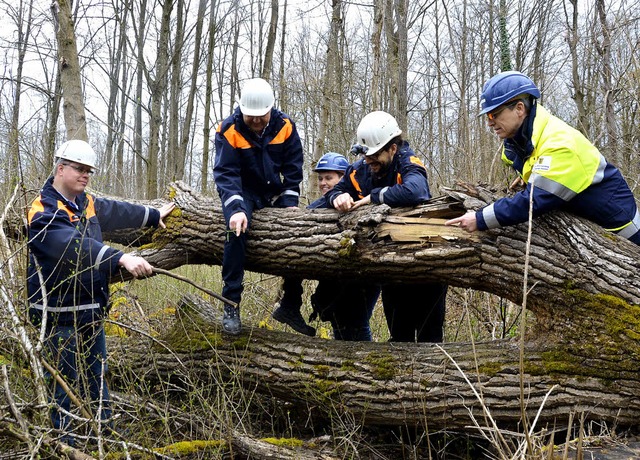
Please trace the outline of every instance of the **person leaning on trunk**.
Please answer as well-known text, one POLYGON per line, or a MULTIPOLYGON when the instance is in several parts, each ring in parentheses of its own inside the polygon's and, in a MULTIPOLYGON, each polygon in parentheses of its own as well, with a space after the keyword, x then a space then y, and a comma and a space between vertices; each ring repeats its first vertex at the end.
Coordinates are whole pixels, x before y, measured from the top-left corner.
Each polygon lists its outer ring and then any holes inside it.
POLYGON ((481 101, 482 109, 479 115, 486 115, 488 125, 503 142, 502 161, 515 170, 525 187, 510 197, 503 198, 477 211, 472 211, 446 222, 447 225, 456 225, 469 232, 498 228, 518 224, 528 220, 531 195, 533 195, 533 216, 535 217, 555 209, 567 211, 587 219, 620 236, 640 246, 640 215, 632 192, 619 170, 605 159, 596 147, 581 133, 547 111, 538 101, 541 96, 539 89, 529 77, 518 71, 507 71, 495 75, 484 86, 481 101))
MULTIPOLYGON (((364 147, 362 156, 349 167, 338 184, 325 195, 328 204, 341 212, 350 212, 362 206, 373 204, 386 204, 391 207, 415 206, 431 198, 425 166, 402 137, 402 131, 394 117, 383 111, 374 111, 363 117, 357 129, 357 139, 359 144, 364 147)), ((380 284, 384 311, 390 334, 390 341, 407 342, 442 342, 447 285, 438 283, 384 283, 380 284)))
MULTIPOLYGON (((318 317, 323 321, 331 322, 334 339, 349 341, 372 341, 370 320, 381 289, 376 285, 356 279, 343 279, 335 278, 320 279, 311 298, 313 309, 312 318, 318 317)), ((307 324, 302 316, 301 311, 303 290, 301 278, 285 277, 283 284, 283 294, 271 317, 290 326, 299 333, 314 336, 316 332, 315 328, 307 324)), ((340 181, 349 165, 349 161, 341 154, 334 152, 328 152, 319 159, 313 171, 318 175, 318 187, 322 196, 310 204, 307 209, 331 208, 324 197, 340 181)))
POLYGON ((250 227, 253 211, 267 207, 292 208, 298 209, 301 182, 303 178, 303 149, 295 124, 288 115, 274 108, 274 95, 271 85, 262 78, 249 79, 243 86, 239 105, 231 115, 220 123, 215 134, 216 155, 213 173, 227 227, 222 260, 223 297, 238 305, 224 304, 222 327, 225 332, 235 335, 241 332, 240 304, 243 288, 246 254, 247 232, 250 227))

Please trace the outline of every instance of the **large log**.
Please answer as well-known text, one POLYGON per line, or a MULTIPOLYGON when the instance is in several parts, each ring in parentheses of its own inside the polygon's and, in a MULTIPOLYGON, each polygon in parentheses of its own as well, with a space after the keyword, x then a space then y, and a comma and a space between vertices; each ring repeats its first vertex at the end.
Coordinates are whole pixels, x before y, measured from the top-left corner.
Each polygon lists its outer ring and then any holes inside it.
MULTIPOLYGON (((319 339, 260 328, 244 327, 241 336, 231 337, 221 333, 218 320, 201 321, 201 316, 210 316, 214 307, 201 299, 191 296, 185 300, 189 313, 181 312, 179 322, 161 338, 161 342, 138 339, 119 347, 112 347, 112 370, 117 374, 135 372, 135 377, 151 383, 172 381, 180 386, 185 382, 234 386, 238 383, 251 390, 299 404, 327 417, 335 415, 345 416, 359 424, 397 426, 428 426, 429 430, 475 430, 473 419, 483 428, 517 429, 522 423, 520 404, 519 348, 516 342, 507 340, 471 344, 463 343, 431 344, 350 342, 319 339)), ((535 430, 567 427, 570 415, 585 415, 585 420, 605 421, 618 426, 637 426, 640 415, 640 406, 637 356, 626 358, 628 369, 606 360, 587 359, 551 343, 528 342, 524 347, 525 361, 523 377, 525 403, 529 427, 540 409, 535 430)))
MULTIPOLYGON (((525 405, 531 417, 550 390, 539 423, 566 423, 571 412, 585 412, 586 418, 624 425, 638 425, 640 420, 640 248, 583 220, 564 213, 554 213, 534 220, 527 260, 527 225, 469 235, 457 229, 443 226, 443 220, 478 204, 451 198, 453 194, 412 209, 391 209, 385 206, 372 206, 344 216, 330 210, 267 209, 255 212, 248 252, 248 270, 314 279, 328 276, 355 277, 394 282, 438 281, 492 293, 519 303, 523 300, 525 263, 528 259, 527 306, 535 315, 533 331, 524 348, 525 405)), ((469 411, 481 418, 473 384, 498 422, 512 426, 520 423, 518 348, 512 341, 445 345, 335 342, 249 328, 238 338, 224 336, 212 324, 213 333, 186 330, 179 340, 166 337, 189 373, 215 365, 223 375, 239 376, 245 384, 290 400, 314 401, 319 397, 331 407, 339 407, 372 424, 429 424, 429 428, 469 426, 469 411), (188 354, 177 346, 186 342, 188 354)), ((198 195, 182 184, 175 184, 171 196, 179 208, 168 221, 168 229, 155 232, 151 243, 139 251, 154 264, 167 270, 188 263, 220 264, 225 230, 218 201, 198 195)), ((141 345, 139 353, 129 355, 135 368, 151 370, 150 356, 141 345)), ((167 375, 176 371, 174 358, 157 350, 154 360, 165 363, 167 375)))

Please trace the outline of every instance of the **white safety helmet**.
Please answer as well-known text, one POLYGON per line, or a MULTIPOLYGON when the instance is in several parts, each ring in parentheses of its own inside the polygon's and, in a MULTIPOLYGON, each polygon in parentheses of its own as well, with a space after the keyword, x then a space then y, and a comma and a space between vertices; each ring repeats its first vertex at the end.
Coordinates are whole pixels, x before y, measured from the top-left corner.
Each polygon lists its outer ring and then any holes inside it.
POLYGON ((97 156, 93 149, 87 142, 80 140, 69 140, 62 144, 57 150, 55 154, 55 159, 64 159, 85 165, 96 169, 97 156))
POLYGON ((366 155, 369 156, 375 154, 394 138, 402 134, 402 132, 395 118, 391 115, 383 111, 375 111, 366 115, 361 121, 357 129, 357 137, 359 143, 367 147, 366 155))
POLYGON ((267 114, 273 106, 275 101, 273 90, 270 84, 265 80, 261 78, 256 78, 246 81, 241 91, 240 104, 240 109, 243 114, 249 116, 262 116, 267 114))

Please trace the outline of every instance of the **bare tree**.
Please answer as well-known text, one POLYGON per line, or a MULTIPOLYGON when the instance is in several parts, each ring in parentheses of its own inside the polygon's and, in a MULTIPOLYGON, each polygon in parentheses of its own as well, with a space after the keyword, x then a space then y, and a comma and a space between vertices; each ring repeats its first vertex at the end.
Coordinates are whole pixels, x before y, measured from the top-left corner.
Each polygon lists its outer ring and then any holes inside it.
POLYGON ((166 0, 162 5, 162 14, 160 28, 160 34, 157 46, 157 60, 155 64, 155 73, 153 77, 147 72, 147 82, 149 86, 151 95, 151 103, 149 145, 147 164, 147 171, 146 194, 147 198, 156 198, 158 195, 158 181, 159 177, 158 164, 160 149, 160 130, 163 124, 162 115, 162 99, 166 96, 165 92, 168 85, 169 55, 168 51, 169 47, 170 21, 174 4, 174 0, 166 0))
POLYGON ((317 134, 315 141, 313 156, 314 162, 321 157, 325 150, 325 144, 329 123, 330 114, 337 111, 337 73, 338 51, 337 47, 339 34, 342 32, 343 8, 342 0, 333 0, 331 3, 332 9, 332 13, 328 37, 326 55, 326 66, 322 81, 322 94, 317 134))
POLYGON ((601 60, 601 68, 602 90, 604 94, 604 121, 606 128, 606 142, 602 145, 603 152, 610 160, 616 164, 620 164, 622 160, 622 155, 618 148, 617 119, 615 108, 617 90, 613 87, 612 76, 611 51, 611 32, 605 8, 604 0, 595 0, 597 16, 600 25, 601 39, 595 38, 595 47, 601 60))
POLYGON ((276 42, 279 7, 279 0, 271 0, 271 16, 267 38, 263 65, 261 73, 261 77, 269 81, 271 77, 273 65, 273 56, 276 42))
POLYGON ((107 73, 109 81, 109 97, 107 107, 107 137, 105 145, 105 169, 110 176, 115 178, 114 191, 118 196, 124 195, 124 161, 123 157, 124 141, 124 134, 127 105, 128 70, 129 66, 127 53, 128 49, 126 31, 130 8, 125 2, 122 8, 116 10, 116 23, 118 27, 113 27, 112 41, 107 41, 109 49, 109 57, 107 73))
POLYGON ((52 5, 58 45, 58 60, 63 99, 64 117, 68 139, 75 139, 88 140, 84 102, 81 80, 80 69, 73 18, 72 20, 70 0, 60 0, 52 5))
POLYGON ((407 110, 408 104, 407 95, 407 18, 408 0, 387 0, 385 4, 384 27, 387 45, 387 74, 385 80, 388 85, 385 90, 388 100, 385 104, 390 112, 395 115, 400 126, 406 130, 407 122, 407 110))
POLYGON ((9 173, 7 184, 9 190, 13 189, 22 176, 20 157, 19 123, 20 119, 20 101, 22 93, 22 80, 26 51, 29 41, 32 24, 33 0, 31 0, 25 5, 21 0, 17 7, 17 16, 15 20, 17 26, 18 38, 17 36, 18 59, 15 80, 15 89, 9 133, 9 146, 7 170, 9 173))
MULTIPOLYGON (((186 145, 183 151, 180 130, 180 114, 183 81, 182 76, 182 61, 185 37, 185 5, 184 0, 176 0, 176 18, 173 32, 174 40, 171 51, 169 85, 169 98, 167 102, 168 112, 168 127, 166 165, 166 175, 160 175, 160 188, 164 188, 165 177, 170 181, 183 180, 186 155, 186 145)), ((194 59, 194 64, 197 70, 198 61, 194 59)), ((189 135, 187 131, 186 137, 188 142, 189 135)))

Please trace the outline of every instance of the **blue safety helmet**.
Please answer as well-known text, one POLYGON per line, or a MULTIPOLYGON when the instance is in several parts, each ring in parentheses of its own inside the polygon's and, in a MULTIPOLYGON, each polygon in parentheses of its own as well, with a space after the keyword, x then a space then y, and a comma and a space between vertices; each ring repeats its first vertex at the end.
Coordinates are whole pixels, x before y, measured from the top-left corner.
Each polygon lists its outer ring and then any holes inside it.
POLYGON ((349 164, 348 160, 342 155, 338 153, 334 152, 328 152, 321 157, 313 170, 314 172, 325 171, 337 171, 344 172, 348 168, 349 164))
POLYGON ((536 98, 540 98, 540 91, 530 78, 517 71, 505 71, 496 75, 486 82, 483 88, 481 99, 481 105, 482 109, 479 116, 492 111, 498 107, 522 94, 528 94, 536 98))

